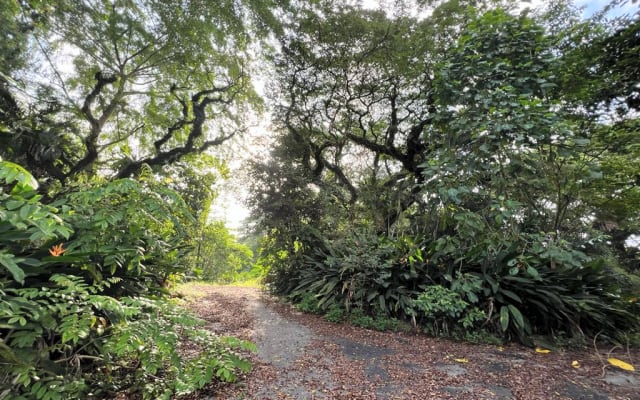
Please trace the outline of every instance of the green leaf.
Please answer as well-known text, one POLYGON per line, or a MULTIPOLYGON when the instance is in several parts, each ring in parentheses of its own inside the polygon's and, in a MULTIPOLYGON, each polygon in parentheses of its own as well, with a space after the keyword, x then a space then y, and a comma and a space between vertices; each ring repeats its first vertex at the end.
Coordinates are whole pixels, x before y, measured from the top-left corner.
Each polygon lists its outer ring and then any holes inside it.
POLYGON ((500 312, 500 316, 499 318, 501 330, 505 333, 507 329, 509 324, 509 310, 507 306, 502 306, 500 312))
POLYGON ((38 187, 38 183, 36 179, 25 169, 19 165, 8 161, 0 161, 0 179, 2 179, 8 184, 15 182, 17 182, 35 191, 38 187))
POLYGON ((17 263, 21 261, 22 259, 14 257, 14 255, 2 252, 0 252, 0 262, 12 275, 14 280, 22 284, 24 283, 25 274, 22 268, 19 267, 17 263))
POLYGON ((379 300, 380 310, 384 312, 385 310, 386 312, 386 304, 385 299, 383 295, 379 295, 378 300, 379 300))
POLYGON ((535 279, 539 279, 540 277, 538 270, 532 266, 527 266, 526 272, 527 270, 527 272, 531 277, 535 279))
POLYGON ((517 327, 523 329, 525 325, 524 320, 524 318, 519 309, 514 306, 510 304, 510 305, 507 306, 511 315, 512 316, 517 327))

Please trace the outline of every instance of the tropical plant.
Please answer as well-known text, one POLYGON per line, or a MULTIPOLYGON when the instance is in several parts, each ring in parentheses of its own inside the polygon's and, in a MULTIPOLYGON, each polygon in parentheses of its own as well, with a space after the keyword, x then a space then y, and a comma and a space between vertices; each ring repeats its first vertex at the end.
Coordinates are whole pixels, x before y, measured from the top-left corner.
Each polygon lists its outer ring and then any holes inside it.
POLYGON ((144 292, 157 284, 151 273, 170 274, 174 260, 161 258, 160 250, 176 244, 170 242, 176 232, 171 224, 182 216, 179 196, 167 191, 152 192, 150 186, 127 180, 91 187, 84 193, 67 193, 66 198, 76 203, 79 213, 59 199, 57 208, 42 204, 35 179, 23 167, 0 160, 0 265, 0 365, 0 396, 18 400, 112 397, 116 392, 126 391, 137 392, 147 399, 165 398, 194 391, 213 379, 234 381, 237 371, 246 371, 250 365, 235 350, 254 348, 251 344, 231 338, 219 338, 207 331, 196 328, 203 323, 165 300, 140 297, 113 297, 114 293, 144 292), (179 347, 189 342, 200 350, 197 356, 184 358, 179 347), (129 252, 130 245, 126 241, 141 244, 139 249, 129 252), (114 229, 108 238, 103 237, 105 227, 114 229), (165 215, 174 209, 175 215, 165 215))
POLYGON ((384 237, 380 237, 366 230, 352 232, 349 236, 326 244, 326 249, 317 249, 313 258, 307 257, 307 264, 300 268, 298 285, 291 293, 292 299, 302 298, 311 293, 318 301, 317 307, 325 309, 336 303, 348 311, 355 307, 373 315, 377 314, 396 316, 406 316, 412 314, 412 301, 425 286, 429 278, 426 272, 426 264, 417 258, 416 254, 407 254, 403 241, 399 240, 395 242, 384 237))
POLYGON ((637 181, 634 136, 637 124, 633 114, 608 112, 613 94, 604 91, 610 78, 621 95, 619 107, 633 109, 637 95, 629 86, 635 74, 629 63, 637 45, 631 40, 638 25, 624 18, 616 20, 613 31, 598 18, 584 22, 566 2, 553 2, 547 12, 533 13, 500 8, 488 2, 476 2, 466 9, 460 1, 418 2, 434 8, 427 18, 365 10, 352 6, 302 9, 302 18, 292 21, 292 34, 285 39, 277 66, 287 79, 280 81, 276 119, 283 131, 275 145, 273 163, 260 165, 256 179, 255 215, 262 217, 258 226, 269 234, 273 264, 268 280, 278 283, 276 292, 306 301, 311 294, 321 309, 338 304, 372 319, 377 311, 434 325, 493 334, 530 343, 533 334, 592 335, 601 330, 611 337, 639 326, 632 300, 639 289, 616 268, 620 262, 632 269, 637 255, 627 240, 637 229, 637 181))
POLYGON ((79 267, 97 281, 110 276, 117 276, 123 279, 119 286, 124 293, 137 294, 150 288, 160 288, 171 274, 188 272, 189 267, 183 264, 183 256, 188 250, 189 228, 195 225, 195 221, 181 197, 175 192, 155 183, 153 177, 139 181, 125 179, 85 184, 82 190, 74 190, 60 196, 53 204, 62 209, 72 211, 67 219, 76 232, 65 245, 69 252, 63 257, 57 259, 61 262, 70 262, 79 267))

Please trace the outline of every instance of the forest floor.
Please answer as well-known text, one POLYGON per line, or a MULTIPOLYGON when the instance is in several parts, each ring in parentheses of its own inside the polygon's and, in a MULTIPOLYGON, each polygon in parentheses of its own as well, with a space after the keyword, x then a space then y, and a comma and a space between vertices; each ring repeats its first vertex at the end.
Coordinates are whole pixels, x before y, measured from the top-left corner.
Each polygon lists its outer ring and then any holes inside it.
POLYGON ((250 355, 254 368, 236 384, 219 384, 208 387, 188 398, 192 400, 271 399, 277 400, 330 399, 511 399, 640 400, 640 373, 626 372, 609 365, 605 359, 610 356, 637 363, 640 359, 640 353, 621 348, 577 351, 554 351, 547 354, 536 353, 533 349, 513 344, 502 346, 469 344, 412 333, 377 332, 348 325, 329 323, 319 316, 304 314, 255 288, 201 285, 189 289, 198 296, 188 304, 198 316, 207 322, 207 328, 220 335, 236 336, 257 343, 258 353, 250 355), (574 361, 579 362, 579 369, 572 366, 574 361))

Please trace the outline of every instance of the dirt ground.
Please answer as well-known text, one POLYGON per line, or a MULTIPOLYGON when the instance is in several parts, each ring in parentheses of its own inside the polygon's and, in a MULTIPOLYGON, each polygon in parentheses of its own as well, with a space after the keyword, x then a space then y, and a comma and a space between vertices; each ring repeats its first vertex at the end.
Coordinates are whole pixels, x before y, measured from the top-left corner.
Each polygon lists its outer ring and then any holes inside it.
POLYGON ((296 400, 309 399, 505 399, 640 400, 640 373, 618 370, 606 362, 607 356, 613 356, 636 365, 640 362, 640 352, 623 349, 606 349, 565 352, 537 353, 532 349, 517 345, 474 345, 409 333, 376 332, 344 324, 331 324, 318 316, 303 314, 254 288, 203 286, 191 288, 201 294, 189 306, 207 322, 207 328, 221 335, 230 335, 253 341, 258 345, 258 352, 249 356, 254 364, 254 369, 235 385, 213 385, 192 396, 191 400, 270 399, 296 400), (576 360, 580 368, 572 366, 576 360))

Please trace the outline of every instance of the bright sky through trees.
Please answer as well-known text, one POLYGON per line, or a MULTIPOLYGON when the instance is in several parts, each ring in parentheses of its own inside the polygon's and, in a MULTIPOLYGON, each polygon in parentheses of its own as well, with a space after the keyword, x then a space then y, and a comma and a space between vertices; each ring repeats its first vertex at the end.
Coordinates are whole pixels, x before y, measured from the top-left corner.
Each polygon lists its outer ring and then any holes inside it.
MULTIPOLYGON (((267 157, 267 149, 265 145, 269 143, 271 134, 269 120, 272 116, 266 112, 260 121, 255 121, 248 134, 241 142, 234 142, 228 145, 225 154, 228 158, 229 166, 232 172, 229 179, 218 183, 216 188, 219 194, 217 198, 212 205, 210 219, 224 221, 231 230, 238 232, 242 231, 246 219, 250 214, 244 203, 248 193, 246 189, 246 175, 241 171, 248 159, 267 157)), ((609 4, 610 0, 579 0, 574 4, 584 8, 583 17, 586 18, 603 9, 609 4)), ((638 4, 634 4, 630 0, 611 10, 610 15, 614 17, 637 12, 638 4)), ((388 6, 389 1, 381 0, 362 0, 362 7, 374 9, 384 5, 388 6)), ((545 5, 545 0, 531 0, 529 1, 521 1, 523 7, 535 9, 545 5)), ((265 81, 263 77, 252 80, 256 90, 262 97, 265 93, 265 81)))

